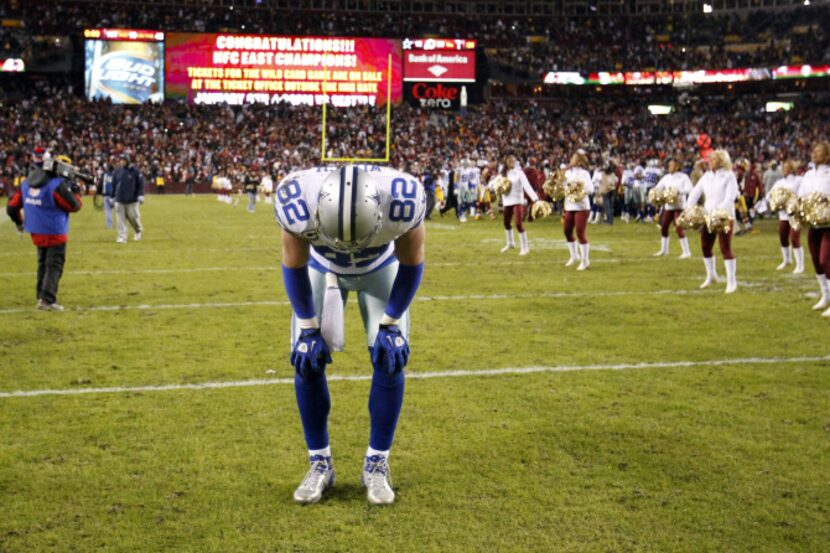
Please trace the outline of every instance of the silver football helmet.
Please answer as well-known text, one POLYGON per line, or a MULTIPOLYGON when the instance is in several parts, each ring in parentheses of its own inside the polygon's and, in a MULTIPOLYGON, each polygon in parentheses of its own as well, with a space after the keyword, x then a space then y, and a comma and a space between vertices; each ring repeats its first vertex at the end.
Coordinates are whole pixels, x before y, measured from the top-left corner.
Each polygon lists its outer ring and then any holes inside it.
POLYGON ((320 239, 327 245, 337 251, 353 253, 366 248, 380 231, 382 220, 378 187, 374 178, 366 171, 354 165, 347 165, 329 174, 321 186, 315 215, 320 239))

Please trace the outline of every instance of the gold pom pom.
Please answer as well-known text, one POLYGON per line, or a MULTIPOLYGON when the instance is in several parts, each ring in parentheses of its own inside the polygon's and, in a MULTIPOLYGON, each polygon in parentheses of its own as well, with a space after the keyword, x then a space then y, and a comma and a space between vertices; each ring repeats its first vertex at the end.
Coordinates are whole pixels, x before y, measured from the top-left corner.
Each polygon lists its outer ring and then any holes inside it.
POLYGON ((574 202, 579 202, 586 197, 585 187, 585 183, 581 181, 575 181, 570 183, 566 187, 566 191, 565 196, 567 200, 574 202))
POLYGON ((695 205, 686 208, 680 215, 677 221, 680 226, 687 229, 698 229, 706 223, 705 212, 702 206, 695 205))
POLYGON ((502 175, 496 177, 492 185, 493 190, 497 196, 501 196, 509 193, 511 189, 512 185, 511 181, 506 177, 502 175))
POLYGON ((543 184, 543 191, 554 201, 562 200, 565 196, 565 188, 564 184, 565 180, 565 176, 563 171, 557 170, 548 177, 543 184))
POLYGON ((539 219, 544 218, 548 216, 552 213, 552 207, 548 202, 539 200, 539 201, 534 202, 531 208, 531 214, 534 219, 539 219))
POLYGON ((678 203, 679 197, 679 192, 677 188, 673 187, 667 187, 663 189, 662 197, 663 205, 673 205, 678 203))
POLYGON ((802 221, 812 226, 824 226, 830 224, 830 196, 820 192, 814 192, 801 199, 799 203, 798 218, 802 221))
POLYGON ((793 191, 785 188, 777 188, 768 194, 768 206, 771 212, 773 212, 785 210, 788 205, 797 209, 797 202, 792 202, 796 197, 793 191))
POLYGON ((727 232, 731 226, 733 219, 727 210, 723 209, 716 209, 705 215, 706 226, 709 233, 716 233, 727 232))

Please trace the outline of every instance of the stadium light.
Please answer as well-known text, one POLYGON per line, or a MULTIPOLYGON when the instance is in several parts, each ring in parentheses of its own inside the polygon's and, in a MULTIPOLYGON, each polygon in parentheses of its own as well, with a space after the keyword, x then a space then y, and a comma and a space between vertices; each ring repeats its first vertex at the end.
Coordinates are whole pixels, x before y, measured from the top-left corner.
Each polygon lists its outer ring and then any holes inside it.
POLYGON ((809 6, 810 4, 810 0, 804 0, 803 5, 805 6, 809 6))
POLYGON ((711 4, 705 3, 703 5, 703 13, 712 13, 713 9, 711 4))

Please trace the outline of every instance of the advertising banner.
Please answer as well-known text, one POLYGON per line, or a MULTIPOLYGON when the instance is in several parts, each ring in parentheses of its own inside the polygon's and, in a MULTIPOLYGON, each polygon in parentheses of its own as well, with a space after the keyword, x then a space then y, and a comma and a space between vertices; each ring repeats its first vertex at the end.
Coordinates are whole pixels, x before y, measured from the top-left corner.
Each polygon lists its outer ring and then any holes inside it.
POLYGON ((164 32, 122 29, 92 29, 85 31, 85 85, 86 97, 91 100, 106 99, 118 104, 139 104, 147 101, 160 102, 164 97, 164 32))
POLYGON ((390 39, 213 34, 199 33, 168 33, 166 47, 166 92, 168 98, 183 99, 190 103, 205 104, 227 103, 231 105, 287 103, 293 105, 317 105, 328 104, 340 107, 359 105, 380 106, 386 104, 388 92, 394 105, 402 99, 401 79, 402 75, 400 41, 390 39))

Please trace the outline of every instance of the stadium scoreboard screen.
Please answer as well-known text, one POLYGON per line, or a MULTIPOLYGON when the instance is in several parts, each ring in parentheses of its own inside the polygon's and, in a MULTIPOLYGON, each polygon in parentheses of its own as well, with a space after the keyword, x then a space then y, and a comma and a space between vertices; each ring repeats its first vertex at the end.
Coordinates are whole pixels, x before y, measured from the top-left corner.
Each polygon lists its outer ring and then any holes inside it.
POLYGON ((391 39, 246 35, 190 33, 168 33, 166 46, 167 97, 199 104, 220 104, 240 105, 258 103, 266 104, 317 105, 329 104, 334 106, 385 105, 388 95, 392 103, 399 103, 402 97, 400 41, 391 39))
POLYGON ((118 104, 140 104, 148 101, 159 102, 164 99, 164 47, 165 33, 160 31, 125 29, 88 29, 84 31, 85 43, 85 87, 86 97, 91 100, 108 100, 118 104))
POLYGON ((404 68, 405 96, 410 103, 424 107, 451 109, 457 109, 468 102, 468 95, 474 95, 476 78, 476 40, 437 38, 413 39, 407 38, 402 41, 402 47, 404 58, 404 68))

